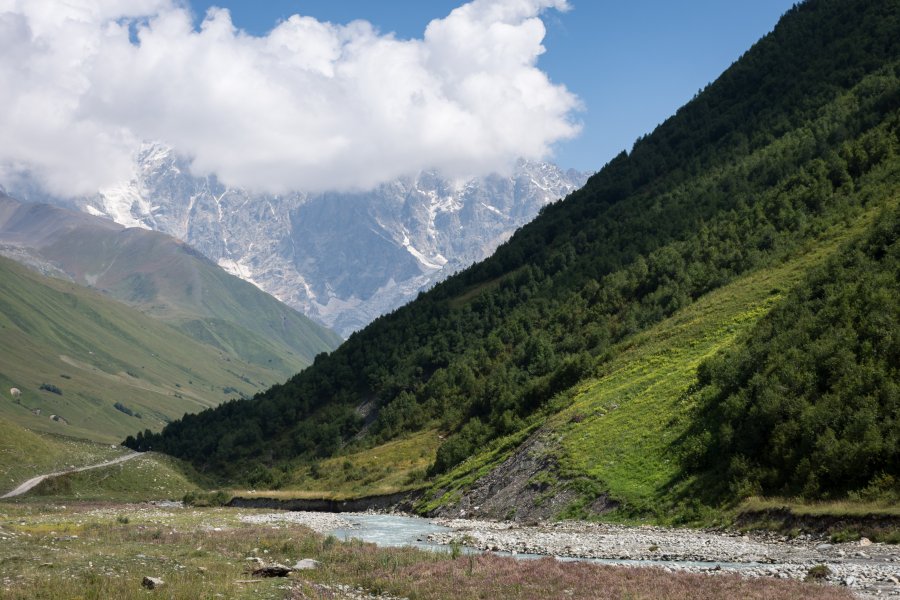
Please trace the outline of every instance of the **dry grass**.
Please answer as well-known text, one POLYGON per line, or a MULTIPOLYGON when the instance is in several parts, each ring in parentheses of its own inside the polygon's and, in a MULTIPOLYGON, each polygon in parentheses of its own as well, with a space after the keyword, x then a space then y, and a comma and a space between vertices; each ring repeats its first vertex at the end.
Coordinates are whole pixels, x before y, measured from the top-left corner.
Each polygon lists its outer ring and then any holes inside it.
POLYGON ((552 560, 522 561, 490 555, 458 557, 408 548, 381 548, 357 541, 343 542, 285 522, 270 527, 239 522, 239 515, 255 512, 230 509, 185 509, 138 505, 87 503, 68 506, 0 503, 0 598, 15 600, 107 599, 134 600, 152 598, 339 598, 348 596, 334 592, 342 585, 414 600, 472 598, 493 599, 565 598, 586 599, 706 599, 719 598, 774 599, 850 599, 847 590, 780 580, 745 580, 735 576, 672 574, 656 569, 620 568, 552 560), (295 573, 288 579, 258 579, 250 576, 250 556, 290 565, 300 558, 313 558, 323 562, 320 570, 295 573), (140 587, 143 576, 161 577, 167 584, 153 593, 140 587))
POLYGON ((849 599, 853 596, 845 590, 814 584, 773 580, 752 580, 733 575, 707 575, 680 573, 667 573, 661 569, 616 567, 574 562, 560 562, 552 558, 524 561, 487 554, 447 560, 421 562, 404 567, 392 566, 374 572, 364 580, 370 590, 422 600, 455 599, 493 599, 542 600, 552 598, 595 600, 673 600, 677 599, 704 600, 739 598, 746 600, 810 599, 827 600, 849 599))
POLYGON ((807 502, 792 499, 751 497, 742 502, 736 509, 737 513, 756 512, 771 510, 787 510, 798 516, 821 516, 850 517, 883 516, 900 517, 900 504, 889 502, 874 502, 843 500, 816 502, 807 502))
MULTIPOLYGON (((438 431, 430 429, 388 442, 382 445, 323 460, 313 474, 309 468, 303 467, 293 474, 290 482, 276 495, 266 492, 260 495, 268 497, 291 498, 317 498, 344 499, 372 495, 383 495, 418 488, 424 484, 426 468, 434 462, 437 450, 442 441, 438 431)), ((247 496, 242 491, 234 495, 247 496)))

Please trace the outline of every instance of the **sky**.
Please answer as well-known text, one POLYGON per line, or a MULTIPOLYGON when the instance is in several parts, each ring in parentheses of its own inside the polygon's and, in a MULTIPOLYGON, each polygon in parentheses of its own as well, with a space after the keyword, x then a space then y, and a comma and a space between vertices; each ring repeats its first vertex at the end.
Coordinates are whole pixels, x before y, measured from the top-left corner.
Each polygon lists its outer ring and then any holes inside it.
POLYGON ((163 141, 191 158, 194 175, 216 174, 224 183, 266 192, 360 190, 432 167, 457 180, 511 169, 517 158, 553 160, 563 167, 594 171, 670 115, 770 30, 792 3, 785 0, 633 0, 625 3, 602 0, 340 1, 308 0, 0 0, 0 184, 12 187, 19 178, 58 196, 85 194, 130 178, 133 154, 144 140, 163 141))
MULTIPOLYGON (((629 150, 636 139, 649 132, 710 83, 771 29, 797 0, 569 0, 569 11, 546 11, 542 16, 546 27, 545 52, 538 60, 539 67, 578 96, 584 108, 574 116, 582 125, 581 133, 575 138, 554 145, 552 159, 562 166, 593 173, 622 150, 629 150)), ((462 3, 454 0, 269 0, 235 0, 195 1, 190 2, 196 15, 202 15, 211 5, 229 8, 235 24, 258 36, 266 33, 278 21, 297 13, 340 24, 363 18, 385 32, 394 32, 399 38, 419 38, 430 20, 444 16, 462 3)))

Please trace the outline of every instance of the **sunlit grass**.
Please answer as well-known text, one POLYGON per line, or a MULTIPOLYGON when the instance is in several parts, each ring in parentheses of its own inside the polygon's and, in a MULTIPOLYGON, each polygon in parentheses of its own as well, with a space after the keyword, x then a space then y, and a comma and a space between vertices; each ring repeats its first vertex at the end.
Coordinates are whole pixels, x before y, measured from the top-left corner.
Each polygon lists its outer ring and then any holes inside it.
POLYGON ((863 517, 874 516, 900 517, 900 504, 884 501, 877 502, 844 500, 812 502, 795 499, 752 497, 743 501, 735 510, 738 514, 743 513, 779 510, 789 511, 792 515, 803 516, 863 517))
POLYGON ((155 453, 145 453, 129 461, 107 467, 63 475, 46 480, 37 486, 26 495, 25 499, 52 497, 55 501, 70 500, 88 500, 130 502, 157 500, 180 500, 189 492, 198 492, 202 487, 197 483, 203 479, 189 464, 174 458, 155 453))
POLYGON ((234 495, 244 497, 272 497, 284 499, 305 498, 344 499, 375 495, 381 495, 419 488, 424 485, 426 470, 434 460, 441 439, 437 430, 427 430, 371 448, 361 450, 323 460, 313 467, 304 466, 290 474, 289 480, 281 489, 272 491, 256 490, 233 490, 234 495))
POLYGON ((0 495, 14 488, 28 479, 37 475, 102 462, 123 454, 126 450, 116 445, 97 443, 54 435, 36 433, 0 419, 0 495))
POLYGON ((834 229, 824 236, 803 255, 779 266, 755 272, 707 295, 646 332, 636 335, 620 345, 610 361, 602 366, 596 379, 581 384, 571 405, 551 420, 551 427, 561 438, 560 462, 563 473, 571 478, 587 476, 621 504, 620 517, 649 516, 665 522, 672 517, 671 499, 674 491, 685 484, 678 443, 691 424, 691 412, 694 407, 689 389, 696 380, 696 369, 702 361, 736 342, 779 302, 786 291, 798 282, 810 268, 820 264, 840 248, 841 243, 862 231, 878 211, 872 210, 860 217, 851 227, 834 229))

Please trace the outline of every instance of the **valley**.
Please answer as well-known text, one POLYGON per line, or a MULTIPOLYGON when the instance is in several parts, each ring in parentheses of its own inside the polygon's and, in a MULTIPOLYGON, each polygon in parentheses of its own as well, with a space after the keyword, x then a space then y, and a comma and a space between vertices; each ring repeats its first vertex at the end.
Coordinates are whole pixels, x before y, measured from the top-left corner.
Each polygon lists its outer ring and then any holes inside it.
POLYGON ((88 71, 75 77, 91 92, 71 104, 124 119, 95 139, 98 156, 110 137, 120 145, 101 187, 83 159, 81 179, 40 166, 67 158, 63 149, 0 162, 0 597, 40 598, 507 599, 900 598, 900 13, 895 0, 805 0, 788 8, 775 27, 666 119, 591 175, 541 160, 575 131, 576 96, 544 75, 537 58, 560 39, 549 13, 563 20, 567 2, 474 0, 429 23, 421 40, 379 30, 363 19, 344 26, 294 14, 261 35, 234 26, 227 8, 192 16, 193 1, 143 18, 54 11, 17 15, 43 46, 20 42, 31 53, 53 45, 55 27, 80 40, 75 21, 111 56, 89 61, 98 70, 126 65, 181 80, 154 58, 170 51, 155 35, 190 41, 180 48, 232 63, 221 83, 229 116, 255 106, 253 128, 223 119, 197 92, 154 98, 146 82, 125 94, 155 104, 131 131, 113 93, 121 75, 92 90, 88 71), (143 125, 180 111, 184 101, 199 108, 169 142, 143 125), (492 174, 506 126, 518 121, 519 144, 503 151, 508 171, 492 174), (341 122, 342 102, 365 91, 365 110, 341 122), (522 118, 555 102, 558 121, 522 118), (364 79, 398 56, 382 85, 364 79), (261 150, 246 135, 274 123, 261 150), (487 102, 489 127, 467 108, 487 102), (313 61, 296 48, 325 41, 313 61), (271 74, 278 73, 277 95, 265 96, 271 74), (440 118, 423 119, 435 97, 440 118), (380 165, 384 155, 413 166, 380 165), (377 144, 363 134, 378 121, 377 144))
POLYGON ((237 392, 251 395, 280 376, 261 366, 238 361, 128 307, 69 282, 41 277, 6 259, 0 258, 3 313, 0 319, 4 340, 0 380, 4 393, 0 408, 2 418, 38 431, 117 444, 137 428, 156 428, 190 410, 197 410, 218 404, 237 392), (20 389, 21 395, 14 399, 8 393, 11 388, 20 389), (52 421, 51 414, 65 419, 52 421))

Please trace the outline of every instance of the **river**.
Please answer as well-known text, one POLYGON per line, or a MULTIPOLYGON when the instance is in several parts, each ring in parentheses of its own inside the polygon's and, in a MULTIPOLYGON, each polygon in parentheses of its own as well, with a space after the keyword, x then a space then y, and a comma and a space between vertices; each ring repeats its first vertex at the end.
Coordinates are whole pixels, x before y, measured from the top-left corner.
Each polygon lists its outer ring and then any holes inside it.
POLYGON ((646 526, 635 527, 596 523, 566 522, 525 525, 515 523, 454 519, 429 519, 395 514, 284 512, 245 515, 242 519, 253 522, 276 523, 281 520, 301 523, 321 533, 333 535, 342 540, 354 538, 384 546, 412 546, 434 551, 449 551, 455 545, 463 552, 492 552, 524 559, 552 556, 564 561, 573 560, 633 567, 654 567, 672 571, 702 572, 711 574, 735 572, 744 576, 803 579, 812 566, 823 564, 832 572, 827 581, 833 584, 851 586, 860 598, 900 595, 900 586, 891 579, 900 577, 900 547, 867 541, 834 544, 803 536, 790 540, 773 534, 745 535, 734 533, 646 526))

